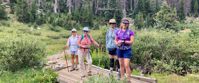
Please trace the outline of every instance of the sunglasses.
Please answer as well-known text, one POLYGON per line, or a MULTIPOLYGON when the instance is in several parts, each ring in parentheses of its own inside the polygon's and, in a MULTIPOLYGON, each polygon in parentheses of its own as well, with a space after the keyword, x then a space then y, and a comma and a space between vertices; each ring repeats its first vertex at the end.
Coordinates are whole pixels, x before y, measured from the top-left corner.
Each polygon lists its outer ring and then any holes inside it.
POLYGON ((83 31, 86 32, 90 32, 88 31, 83 31))
POLYGON ((115 23, 108 23, 111 24, 117 24, 115 23))

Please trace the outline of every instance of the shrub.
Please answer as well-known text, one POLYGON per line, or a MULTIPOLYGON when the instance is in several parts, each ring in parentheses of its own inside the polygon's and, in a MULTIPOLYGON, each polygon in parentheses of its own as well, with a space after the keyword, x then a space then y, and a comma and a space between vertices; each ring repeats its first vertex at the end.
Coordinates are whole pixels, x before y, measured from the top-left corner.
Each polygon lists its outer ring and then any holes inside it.
POLYGON ((20 70, 18 69, 29 67, 38 66, 42 65, 40 63, 45 54, 45 46, 39 41, 33 37, 26 35, 27 36, 22 35, 18 37, 14 36, 9 36, 1 38, 0 43, 0 69, 12 71, 20 70))
POLYGON ((109 63, 110 63, 109 59, 109 55, 105 53, 94 51, 92 54, 93 64, 97 66, 99 66, 103 68, 108 69, 110 68, 109 63))
POLYGON ((177 33, 172 31, 166 30, 161 30, 149 29, 147 30, 143 30, 139 32, 137 32, 135 39, 135 44, 134 42, 133 49, 134 57, 132 58, 133 62, 133 63, 140 64, 145 67, 152 66, 151 68, 153 68, 155 72, 171 72, 176 73, 182 75, 187 73, 188 72, 192 72, 192 68, 198 68, 193 71, 198 70, 199 70, 198 66, 199 62, 198 63, 199 58, 196 57, 199 52, 198 47, 199 49, 199 43, 197 43, 198 39, 199 38, 191 38, 193 37, 189 36, 189 33, 177 33), (195 57, 194 55, 195 53, 195 57))

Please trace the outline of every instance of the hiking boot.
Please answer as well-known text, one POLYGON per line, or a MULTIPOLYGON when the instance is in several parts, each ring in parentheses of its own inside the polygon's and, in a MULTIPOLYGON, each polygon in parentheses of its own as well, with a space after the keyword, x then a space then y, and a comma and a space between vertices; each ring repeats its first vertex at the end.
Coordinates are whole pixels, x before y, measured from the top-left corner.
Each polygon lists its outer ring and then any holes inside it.
POLYGON ((76 63, 75 68, 75 70, 78 71, 78 68, 76 63))
POLYGON ((74 65, 72 65, 70 71, 74 71, 75 69, 74 65))
POLYGON ((90 70, 88 73, 88 76, 92 76, 92 72, 90 70))
POLYGON ((110 68, 109 76, 113 75, 113 68, 110 68))
POLYGON ((130 79, 129 81, 128 79, 127 83, 131 83, 130 79))
POLYGON ((120 70, 118 68, 117 79, 120 80, 121 76, 120 70))
POLYGON ((85 75, 81 75, 81 79, 85 78, 87 76, 85 75))

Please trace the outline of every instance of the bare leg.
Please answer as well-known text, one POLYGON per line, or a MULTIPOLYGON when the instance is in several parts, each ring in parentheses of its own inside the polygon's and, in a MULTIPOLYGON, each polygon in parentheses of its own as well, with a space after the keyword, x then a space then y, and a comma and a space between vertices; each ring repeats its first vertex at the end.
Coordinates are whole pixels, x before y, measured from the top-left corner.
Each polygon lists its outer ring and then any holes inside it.
POLYGON ((119 58, 120 68, 121 78, 123 81, 124 77, 124 59, 123 58, 119 58))
POLYGON ((71 58, 72 60, 71 61, 73 67, 74 64, 74 54, 71 54, 71 58))
POLYGON ((126 58, 124 60, 125 68, 127 76, 128 81, 130 81, 131 72, 130 65, 130 59, 126 58))
POLYGON ((80 63, 78 61, 78 56, 76 54, 76 64, 80 63))

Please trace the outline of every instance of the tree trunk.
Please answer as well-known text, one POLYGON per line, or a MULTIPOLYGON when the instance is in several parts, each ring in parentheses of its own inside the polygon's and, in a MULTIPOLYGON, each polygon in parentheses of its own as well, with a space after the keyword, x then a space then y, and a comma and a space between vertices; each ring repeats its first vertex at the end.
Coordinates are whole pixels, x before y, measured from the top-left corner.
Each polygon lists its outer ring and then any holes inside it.
POLYGON ((58 0, 54 0, 54 9, 53 7, 54 13, 58 13, 58 0))
POLYGON ((191 11, 191 0, 185 0, 184 3, 184 10, 186 17, 191 11))
POLYGON ((134 13, 137 8, 138 6, 138 0, 134 0, 134 13))
POLYGON ((42 1, 40 0, 38 0, 37 5, 40 9, 41 5, 42 1))
POLYGON ((70 11, 67 13, 71 14, 72 10, 72 0, 67 0, 68 11, 70 11))
POLYGON ((121 0, 120 3, 121 1, 121 6, 124 19, 126 16, 126 0, 121 0))
POLYGON ((32 0, 27 0, 27 3, 29 7, 32 5, 32 0))
POLYGON ((6 0, 7 3, 10 4, 10 0, 6 0))

